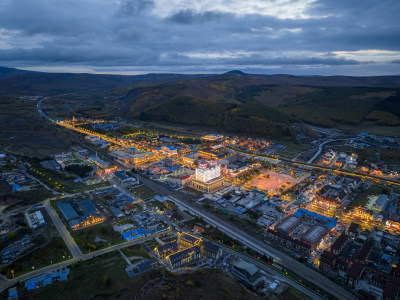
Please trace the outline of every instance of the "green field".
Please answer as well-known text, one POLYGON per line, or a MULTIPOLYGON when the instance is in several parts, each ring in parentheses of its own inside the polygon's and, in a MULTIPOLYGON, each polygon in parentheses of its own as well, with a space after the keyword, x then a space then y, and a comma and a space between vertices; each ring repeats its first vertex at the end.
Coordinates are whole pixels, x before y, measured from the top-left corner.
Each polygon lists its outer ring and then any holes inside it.
POLYGON ((121 248, 125 255, 129 257, 134 256, 138 256, 146 258, 150 258, 150 257, 146 251, 142 248, 140 244, 136 244, 128 247, 125 247, 121 248))
POLYGON ((22 294, 29 299, 88 299, 92 297, 109 298, 111 293, 128 286, 128 277, 123 268, 126 263, 123 259, 118 251, 116 251, 92 259, 87 261, 75 263, 71 268, 71 273, 70 277, 67 281, 56 283, 50 286, 28 293, 22 294), (109 278, 105 281, 104 277, 109 278))
POLYGON ((69 279, 28 293, 22 287, 19 292, 20 297, 24 299, 135 299, 161 299, 165 298, 176 299, 259 299, 259 297, 249 291, 230 277, 216 270, 206 269, 200 269, 196 271, 179 274, 166 271, 162 269, 148 271, 132 278, 128 277, 123 268, 126 263, 118 252, 113 252, 90 260, 73 264, 71 268, 71 274, 69 279))
POLYGON ((106 220, 105 222, 80 229, 76 230, 70 230, 71 235, 83 253, 87 253, 91 251, 95 251, 104 248, 117 244, 121 243, 125 240, 122 240, 121 236, 118 232, 114 231, 110 224, 106 220), (99 237, 100 239, 107 240, 107 242, 95 242, 96 237, 99 237))
POLYGON ((290 286, 286 291, 282 294, 280 299, 285 300, 311 300, 312 298, 306 295, 293 287, 290 286))
POLYGON ((21 199, 25 200, 28 203, 37 203, 42 201, 53 196, 52 192, 48 191, 48 190, 41 186, 40 187, 40 188, 34 190, 17 192, 11 194, 11 196, 21 199))

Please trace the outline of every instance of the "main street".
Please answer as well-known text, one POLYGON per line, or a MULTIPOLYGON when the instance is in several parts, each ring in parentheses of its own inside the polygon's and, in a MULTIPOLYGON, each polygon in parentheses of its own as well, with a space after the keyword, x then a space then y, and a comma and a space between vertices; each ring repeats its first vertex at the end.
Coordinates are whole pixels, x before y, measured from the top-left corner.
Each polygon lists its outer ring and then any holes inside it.
POLYGON ((197 206, 195 207, 192 202, 179 192, 171 190, 162 185, 144 177, 140 176, 141 181, 159 193, 168 196, 180 206, 194 214, 199 216, 229 236, 240 241, 244 244, 258 252, 274 257, 274 259, 278 261, 280 265, 293 272, 312 283, 321 289, 341 299, 357 299, 354 295, 318 272, 301 263, 295 259, 287 255, 267 244, 253 237, 231 224, 221 220, 217 217, 197 206))

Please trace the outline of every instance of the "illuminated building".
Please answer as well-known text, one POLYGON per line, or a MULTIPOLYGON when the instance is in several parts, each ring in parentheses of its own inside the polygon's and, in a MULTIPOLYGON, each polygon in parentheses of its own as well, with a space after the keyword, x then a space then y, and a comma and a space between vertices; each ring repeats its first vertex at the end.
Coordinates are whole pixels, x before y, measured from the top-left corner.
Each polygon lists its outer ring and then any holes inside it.
POLYGON ((304 234, 301 239, 303 241, 313 246, 313 247, 317 247, 320 243, 321 241, 326 235, 329 231, 328 227, 318 225, 317 226, 313 226, 308 229, 304 234))
POLYGON ((201 164, 197 169, 196 167, 196 173, 195 178, 192 182, 192 187, 200 191, 207 192, 212 192, 220 188, 224 185, 224 180, 222 176, 221 178, 221 173, 220 166, 217 162, 213 161, 209 161, 211 162, 201 164))
POLYGON ((72 229, 77 229, 102 222, 106 219, 98 210, 91 201, 82 201, 78 203, 76 202, 67 203, 69 202, 57 202, 57 205, 68 224, 72 229))
POLYGON ((196 170, 196 180, 202 181, 203 182, 207 182, 211 180, 220 176, 220 165, 214 161, 210 161, 209 163, 204 163, 200 165, 199 166, 196 170))
POLYGON ((190 263, 196 260, 200 257, 200 249, 198 245, 191 247, 181 251, 175 253, 168 256, 167 258, 167 262, 172 269, 178 268, 185 265, 190 263))
POLYGON ((198 157, 199 157, 199 153, 198 152, 195 152, 188 154, 181 157, 182 162, 189 164, 194 164, 198 157))
POLYGON ((178 251, 178 246, 177 241, 173 241, 175 242, 170 242, 163 245, 161 245, 155 248, 155 252, 158 258, 164 258, 178 251))
POLYGON ((173 242, 166 243, 155 248, 155 252, 159 259, 163 259, 164 258, 171 269, 175 269, 183 266, 195 261, 199 258, 201 254, 210 258, 217 259, 221 257, 223 251, 219 246, 211 242, 195 236, 191 234, 184 232, 178 232, 178 240, 173 242))
POLYGON ((215 134, 211 134, 209 135, 203 136, 202 139, 208 141, 214 141, 224 138, 222 137, 224 136, 215 134))
POLYGON ((386 194, 381 194, 376 202, 373 204, 371 209, 376 212, 379 212, 385 210, 386 206, 388 202, 388 195, 386 194))
POLYGON ((134 165, 138 165, 143 164, 155 158, 155 154, 152 152, 143 152, 131 156, 132 160, 130 161, 133 162, 134 165))
POLYGON ((201 244, 200 243, 201 239, 195 236, 184 232, 180 233, 179 232, 177 233, 178 237, 178 243, 183 246, 190 247, 201 244))

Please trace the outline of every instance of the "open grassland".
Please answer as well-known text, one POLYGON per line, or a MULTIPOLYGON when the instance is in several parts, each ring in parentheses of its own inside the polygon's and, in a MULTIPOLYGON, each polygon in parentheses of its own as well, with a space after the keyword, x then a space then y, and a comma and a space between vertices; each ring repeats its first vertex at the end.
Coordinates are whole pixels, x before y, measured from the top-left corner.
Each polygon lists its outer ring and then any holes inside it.
POLYGON ((87 253, 91 251, 95 251, 107 247, 124 242, 118 232, 114 231, 111 225, 108 221, 104 222, 99 224, 89 226, 81 229, 75 230, 70 230, 71 235, 83 253, 87 253), (104 241, 96 241, 96 237, 97 237, 104 241))
POLYGON ((167 272, 162 269, 152 270, 131 278, 127 276, 123 269, 125 262, 117 251, 83 262, 77 263, 72 266, 70 278, 66 281, 56 283, 29 293, 23 291, 21 296, 27 299, 145 299, 161 299, 165 298, 182 299, 260 299, 255 295, 228 276, 218 271, 202 269, 186 273, 177 273, 167 272))
POLYGON ((9 96, 0 96, 0 149, 7 149, 12 152, 24 154, 29 154, 40 157, 44 157, 59 152, 65 152, 76 140, 65 132, 53 126, 40 117, 36 109, 36 105, 37 101, 28 100, 24 100, 9 96))

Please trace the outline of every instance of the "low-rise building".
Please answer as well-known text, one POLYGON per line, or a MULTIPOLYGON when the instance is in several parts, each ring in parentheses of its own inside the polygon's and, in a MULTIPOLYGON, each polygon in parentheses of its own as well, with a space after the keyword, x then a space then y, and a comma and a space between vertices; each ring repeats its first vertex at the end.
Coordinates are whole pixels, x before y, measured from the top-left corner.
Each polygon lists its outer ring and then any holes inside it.
POLYGON ((178 237, 178 244, 183 246, 190 247, 201 244, 200 243, 201 239, 195 236, 185 232, 179 233, 179 232, 177 233, 178 237))
POLYGON ((169 266, 173 269, 175 269, 181 267, 197 260, 200 256, 201 251, 198 245, 194 246, 186 249, 175 253, 168 256, 167 258, 167 262, 169 266))
POLYGON ((164 258, 178 251, 178 245, 177 241, 173 241, 175 242, 170 242, 159 246, 155 248, 155 252, 158 258, 164 258))
POLYGON ((36 229, 36 228, 44 226, 46 223, 41 211, 39 210, 36 211, 32 213, 28 213, 26 214, 27 218, 27 221, 30 228, 36 229))
POLYGON ((262 283, 263 283, 263 278, 261 275, 260 269, 253 264, 247 262, 243 260, 240 260, 234 264, 232 270, 232 274, 240 280, 247 284, 248 285, 254 288, 255 287, 262 283))
POLYGON ((200 250, 203 255, 207 256, 216 260, 220 258, 223 252, 221 248, 216 244, 210 241, 206 240, 202 240, 200 244, 200 250))

